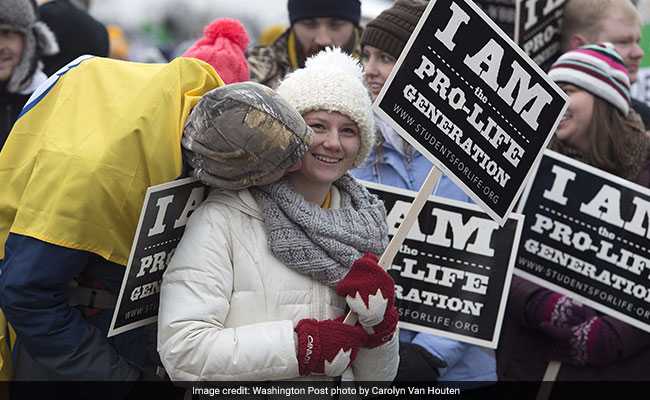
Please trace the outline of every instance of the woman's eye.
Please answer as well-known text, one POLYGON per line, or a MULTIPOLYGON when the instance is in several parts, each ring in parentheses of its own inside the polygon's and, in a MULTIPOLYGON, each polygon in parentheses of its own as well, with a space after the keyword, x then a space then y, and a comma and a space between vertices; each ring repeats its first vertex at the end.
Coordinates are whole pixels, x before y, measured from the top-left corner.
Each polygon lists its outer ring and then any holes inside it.
POLYGON ((566 85, 561 85, 560 87, 563 92, 565 92, 565 94, 571 94, 577 91, 577 90, 574 86, 566 85))
POLYGON ((355 136, 358 134, 357 131, 351 128, 345 128, 341 131, 343 135, 348 136, 355 136))
POLYGON ((313 123, 308 125, 313 129, 311 130, 318 131, 323 131, 325 128, 323 124, 317 123, 313 123))
POLYGON ((381 60, 382 62, 387 64, 390 63, 395 63, 396 60, 391 56, 389 55, 382 55, 381 60))

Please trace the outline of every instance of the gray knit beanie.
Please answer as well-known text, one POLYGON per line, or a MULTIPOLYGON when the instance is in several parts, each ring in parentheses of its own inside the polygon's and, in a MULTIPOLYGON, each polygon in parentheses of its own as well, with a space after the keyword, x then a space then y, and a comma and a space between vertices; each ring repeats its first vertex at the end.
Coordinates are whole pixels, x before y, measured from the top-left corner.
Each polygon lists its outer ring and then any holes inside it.
POLYGON ((40 57, 44 55, 52 55, 58 53, 59 47, 52 31, 42 22, 38 20, 36 5, 32 0, 0 0, 0 28, 19 32, 23 34, 25 39, 21 60, 12 73, 7 86, 7 90, 13 93, 21 91, 29 86, 40 61, 40 57))

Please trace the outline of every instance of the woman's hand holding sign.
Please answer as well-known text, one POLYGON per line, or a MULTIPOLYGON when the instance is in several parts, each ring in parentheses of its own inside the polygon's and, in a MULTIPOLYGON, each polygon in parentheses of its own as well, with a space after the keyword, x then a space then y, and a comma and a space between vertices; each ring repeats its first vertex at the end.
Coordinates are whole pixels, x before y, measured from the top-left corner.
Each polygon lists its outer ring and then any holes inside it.
POLYGON ((387 342, 392 338, 396 328, 399 316, 395 304, 395 288, 393 279, 378 263, 378 258, 373 254, 368 253, 354 262, 350 271, 336 286, 336 290, 339 295, 345 298, 350 309, 358 315, 359 322, 370 335, 367 347, 372 348, 387 342))
POLYGON ((543 289, 533 295, 529 301, 526 311, 528 321, 531 325, 540 327, 549 326, 562 329, 569 328, 582 323, 590 319, 596 315, 594 310, 579 303, 566 296, 543 289))

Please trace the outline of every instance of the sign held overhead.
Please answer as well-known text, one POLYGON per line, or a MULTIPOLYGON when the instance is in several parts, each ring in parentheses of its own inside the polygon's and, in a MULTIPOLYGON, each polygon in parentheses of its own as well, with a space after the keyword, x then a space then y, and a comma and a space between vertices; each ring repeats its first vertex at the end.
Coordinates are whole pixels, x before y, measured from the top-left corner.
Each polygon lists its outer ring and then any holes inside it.
POLYGON ((374 105, 377 112, 388 120, 401 135, 460 185, 493 218, 503 225, 523 188, 525 182, 555 129, 566 106, 566 96, 522 50, 516 45, 472 2, 465 0, 435 0, 430 2, 374 105))
POLYGON ((552 64, 561 52, 561 27, 565 0, 516 0, 516 15, 514 39, 521 47, 544 71, 548 71, 552 64))

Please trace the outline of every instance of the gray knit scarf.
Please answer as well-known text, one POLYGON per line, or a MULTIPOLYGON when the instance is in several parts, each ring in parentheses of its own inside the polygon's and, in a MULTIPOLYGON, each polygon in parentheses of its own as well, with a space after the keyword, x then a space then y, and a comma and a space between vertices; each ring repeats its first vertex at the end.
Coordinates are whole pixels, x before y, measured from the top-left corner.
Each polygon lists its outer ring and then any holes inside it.
POLYGON ((382 201, 370 193, 349 175, 345 175, 334 183, 341 193, 341 207, 337 209, 323 209, 317 205, 306 201, 302 195, 294 191, 286 179, 272 184, 251 189, 253 195, 262 208, 269 247, 273 254, 288 267, 309 276, 326 285, 333 286, 347 274, 353 262, 365 252, 372 252, 380 256, 388 243, 388 234, 385 208, 382 201))

